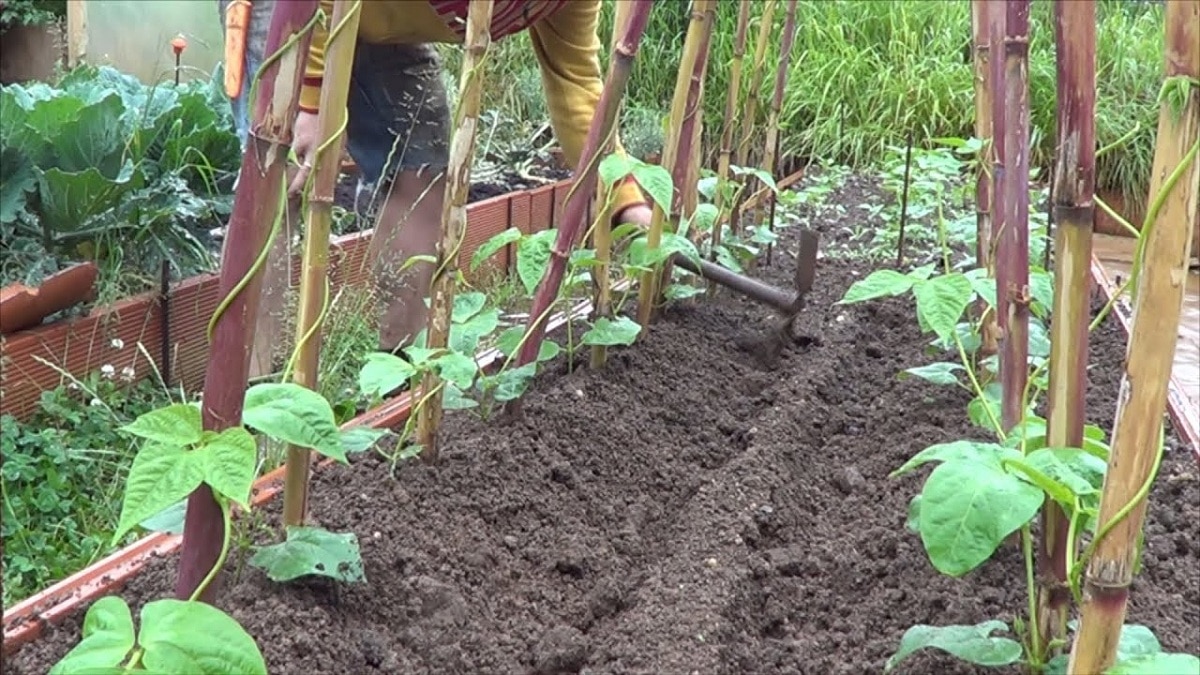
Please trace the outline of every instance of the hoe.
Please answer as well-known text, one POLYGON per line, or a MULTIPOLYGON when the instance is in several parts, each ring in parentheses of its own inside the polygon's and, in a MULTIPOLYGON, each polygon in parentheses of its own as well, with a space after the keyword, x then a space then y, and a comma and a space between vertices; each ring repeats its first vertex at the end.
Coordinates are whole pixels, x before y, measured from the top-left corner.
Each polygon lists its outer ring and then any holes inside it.
POLYGON ((806 296, 813 286, 816 268, 819 239, 817 233, 803 228, 800 232, 800 244, 796 260, 795 291, 779 288, 737 273, 714 263, 702 260, 698 265, 692 260, 676 255, 672 262, 682 268, 776 310, 780 316, 780 320, 768 334, 755 340, 744 342, 740 346, 755 353, 767 364, 774 364, 785 344, 792 341, 792 327, 797 317, 804 307, 806 296))

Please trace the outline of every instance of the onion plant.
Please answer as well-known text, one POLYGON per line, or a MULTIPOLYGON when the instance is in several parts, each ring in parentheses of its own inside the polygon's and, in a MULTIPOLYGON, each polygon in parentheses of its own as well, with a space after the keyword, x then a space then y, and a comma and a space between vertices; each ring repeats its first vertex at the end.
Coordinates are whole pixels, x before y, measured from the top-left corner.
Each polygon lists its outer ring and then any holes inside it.
MULTIPOLYGON (((664 227, 669 217, 679 212, 684 185, 686 184, 688 163, 698 117, 701 113, 701 88, 705 64, 707 60, 715 10, 715 0, 694 0, 687 33, 684 42, 668 124, 668 130, 662 159, 663 165, 672 176, 675 194, 668 207, 655 203, 650 227, 646 239, 646 245, 650 252, 660 248, 663 238, 664 227)), ((642 275, 639 289, 637 322, 644 326, 649 324, 659 296, 661 268, 651 268, 642 275)))
MULTIPOLYGON (((1048 444, 1057 448, 1082 448, 1086 418, 1085 400, 1090 315, 1092 235, 1095 187, 1096 11, 1094 2, 1059 2, 1055 4, 1058 108, 1058 153, 1052 197, 1055 228, 1054 298, 1050 328, 1051 350, 1049 362, 1048 414, 1048 444)), ((1076 555, 1074 542, 1070 540, 1068 515, 1053 499, 1046 498, 1042 512, 1041 540, 1038 552, 1039 586, 1037 617, 1042 652, 1053 655, 1065 642, 1071 600, 1067 577, 1069 565, 1076 555)))
MULTIPOLYGON (((1163 417, 1177 342, 1177 331, 1189 262, 1190 242, 1200 224, 1200 162, 1196 156, 1200 142, 1200 2, 1193 0, 1167 0, 1165 15, 1165 68, 1150 202, 1139 243, 1137 261, 1144 268, 1134 289, 1133 318, 1114 426, 1112 447, 1099 508, 1100 528, 1091 546, 1083 587, 1083 598, 1079 633, 1071 651, 1069 672, 1073 674, 1104 672, 1115 665, 1147 507, 1147 497, 1162 458, 1163 417)), ((1182 655, 1165 655, 1156 672, 1195 672, 1196 660, 1182 655)))
MULTIPOLYGON (((463 57, 442 218, 443 226, 437 249, 437 266, 432 280, 430 309, 425 347, 434 351, 444 350, 448 344, 452 318, 459 252, 466 230, 468 196, 484 78, 484 61, 490 42, 490 29, 494 0, 471 0, 465 32, 463 57)), ((437 436, 443 413, 443 384, 436 369, 428 369, 424 377, 421 402, 417 407, 417 432, 422 458, 428 461, 436 461, 438 450, 437 436)))

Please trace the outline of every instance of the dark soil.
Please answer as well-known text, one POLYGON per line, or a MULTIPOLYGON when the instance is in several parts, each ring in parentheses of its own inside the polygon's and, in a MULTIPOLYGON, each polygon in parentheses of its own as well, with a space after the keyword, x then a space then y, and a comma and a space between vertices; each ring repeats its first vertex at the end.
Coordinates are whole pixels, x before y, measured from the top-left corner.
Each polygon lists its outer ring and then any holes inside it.
MULTIPOLYGON (((447 419, 441 465, 403 464, 394 475, 375 453, 316 474, 312 499, 313 515, 327 528, 357 532, 363 549, 368 584, 337 587, 319 581, 278 586, 250 567, 226 581, 221 603, 258 639, 273 673, 772 673, 855 674, 879 671, 909 625, 1010 621, 1025 607, 1024 574, 1017 549, 1009 547, 965 579, 946 579, 932 570, 918 537, 903 528, 908 502, 922 478, 888 479, 887 474, 927 445, 981 434, 966 422, 966 396, 958 390, 895 377, 902 368, 929 362, 910 301, 897 300, 850 307, 834 305, 849 284, 869 271, 865 264, 825 259, 798 331, 803 336, 770 371, 737 346, 748 333, 768 331, 774 316, 729 295, 670 309, 635 348, 614 350, 606 371, 548 372, 527 397, 523 422, 488 425, 462 412, 447 419)), ((1200 489, 1195 461, 1171 433, 1165 462, 1151 498, 1144 569, 1133 586, 1129 621, 1149 625, 1169 651, 1200 651, 1200 489)), ((1111 319, 1094 335, 1088 407, 1100 425, 1110 426, 1125 348, 1121 328, 1111 319)), ((6 673, 41 675, 79 639, 80 616, 8 660, 6 673)), ((171 592, 174 560, 158 561, 123 593, 136 606, 171 592)), ((897 671, 909 674, 998 672, 966 667, 936 653, 912 657, 897 671)), ((790 277, 790 255, 780 255, 761 274, 778 284, 790 277)))

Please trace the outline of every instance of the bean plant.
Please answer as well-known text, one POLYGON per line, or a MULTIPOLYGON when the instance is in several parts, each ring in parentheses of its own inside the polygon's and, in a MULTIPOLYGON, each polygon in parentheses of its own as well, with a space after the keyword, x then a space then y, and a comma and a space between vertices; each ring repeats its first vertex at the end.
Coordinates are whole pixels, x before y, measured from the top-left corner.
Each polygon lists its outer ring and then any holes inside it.
MULTIPOLYGON (((973 625, 916 625, 906 631, 884 669, 887 673, 918 650, 934 648, 976 665, 1003 666, 1020 663, 1032 672, 1066 673, 1067 655, 1048 658, 1035 647, 1036 565, 1031 526, 1047 498, 1060 505, 1069 519, 1069 551, 1083 550, 1068 561, 1070 591, 1080 601, 1082 574, 1096 544, 1108 531, 1096 523, 1109 450, 1103 429, 1087 424, 1082 447, 1047 447, 1047 421, 1036 412, 1045 389, 1050 346, 1046 324, 1053 299, 1052 276, 1037 265, 1030 265, 1031 297, 1029 383, 1023 397, 1024 418, 1006 434, 1000 421, 1000 384, 987 378, 996 371, 995 356, 980 356, 980 326, 985 316, 971 317, 966 309, 981 300, 995 313, 996 283, 983 269, 970 269, 971 259, 952 264, 954 248, 975 249, 952 239, 940 210, 937 218, 941 260, 903 272, 887 269, 876 271, 849 287, 840 304, 856 304, 887 297, 911 296, 915 302, 917 322, 924 334, 932 334, 931 351, 953 355, 949 359, 906 369, 899 376, 919 378, 938 385, 960 387, 970 394, 966 415, 990 440, 967 438, 935 444, 920 451, 892 473, 893 479, 908 475, 927 465, 935 465, 910 503, 905 527, 919 535, 932 565, 942 574, 959 579, 984 564, 1013 536, 1018 536, 1023 556, 1028 599, 1027 616, 1014 619, 1011 629, 1017 639, 1007 636, 1011 626, 996 618, 973 625)), ((1110 673, 1197 672, 1200 658, 1166 653, 1149 628, 1131 623, 1122 631, 1119 662, 1110 673)))
MULTIPOLYGON (((706 255, 737 271, 760 251, 757 246, 771 243, 777 235, 764 226, 748 228, 745 240, 728 236, 715 252, 693 243, 692 235, 706 242, 718 215, 714 202, 719 188, 735 196, 744 188, 743 178, 751 175, 776 191, 775 181, 762 170, 731 167, 735 178, 718 186, 714 177, 703 178, 697 188, 707 200, 675 232, 665 231, 657 248, 648 247, 646 231, 629 223, 613 229, 612 289, 622 289, 612 308, 612 316, 590 317, 579 332, 578 321, 568 322, 565 345, 547 341, 540 346, 537 361, 518 367, 511 365, 526 338, 524 325, 503 326, 501 308, 491 305, 485 293, 474 291, 456 295, 447 348, 432 350, 426 347, 424 330, 401 355, 385 352, 369 352, 359 373, 359 389, 372 404, 405 387, 413 392, 431 370, 439 376, 445 410, 471 410, 485 420, 492 416, 500 405, 521 398, 542 365, 566 351, 568 368, 572 367, 579 347, 632 345, 642 327, 624 312, 636 279, 672 256, 681 255, 697 261, 706 255), (495 347, 503 357, 501 367, 491 373, 479 366, 475 355, 483 346, 495 347)), ((528 233, 511 227, 483 243, 472 255, 469 267, 474 272, 506 246, 515 250, 515 273, 521 289, 531 298, 547 271, 558 230, 554 228, 528 233)), ((616 152, 605 157, 598 168, 599 179, 610 188, 630 177, 659 205, 669 209, 673 196, 672 178, 664 168, 616 152)), ((574 248, 568 262, 568 271, 552 309, 565 310, 572 301, 587 294, 587 287, 602 266, 594 248, 574 248)), ((412 443, 415 416, 410 416, 399 436, 398 449, 387 456, 394 462, 415 457, 421 449, 412 443)), ((674 282, 664 290, 668 299, 681 300, 703 292, 703 288, 674 282)), ((428 394, 423 391, 414 403, 414 410, 424 404, 428 394)), ((602 204, 596 214, 607 213, 609 204, 602 204)))
MULTIPOLYGON (((198 599, 223 568, 231 546, 233 507, 251 510, 251 491, 262 465, 258 452, 258 435, 311 450, 345 464, 348 453, 374 441, 379 432, 339 431, 329 402, 316 392, 292 383, 262 383, 246 390, 242 424, 217 433, 203 430, 199 403, 175 403, 146 412, 120 429, 141 442, 125 484, 123 502, 114 542, 142 523, 174 508, 203 483, 211 488, 224 516, 224 541, 216 564, 189 599, 161 599, 148 602, 140 611, 140 627, 135 625, 129 605, 119 596, 107 596, 92 604, 85 617, 81 641, 50 671, 52 675, 101 674, 149 671, 160 673, 267 673, 264 659, 254 639, 227 613, 198 599)), ((341 582, 365 582, 357 539, 352 533, 338 534, 314 527, 290 527, 284 542, 259 548, 249 562, 279 583, 311 575, 330 577, 341 582)))
MULTIPOLYGON (((359 388, 373 403, 404 387, 415 391, 418 384, 429 371, 439 375, 445 409, 474 410, 483 418, 491 417, 497 406, 521 397, 538 371, 538 365, 556 358, 563 349, 555 342, 543 342, 536 361, 516 368, 510 366, 525 339, 524 325, 502 326, 500 307, 489 306, 487 294, 476 291, 459 294, 455 299, 447 348, 434 350, 426 347, 424 329, 402 355, 383 352, 369 353, 359 374, 359 388), (497 372, 487 372, 477 363, 476 354, 485 345, 496 347, 505 358, 497 372)), ((486 241, 474 252, 469 269, 476 270, 505 246, 516 247, 515 274, 527 296, 533 296, 548 267, 557 229, 549 229, 527 234, 512 227, 486 241)), ((600 178, 611 185, 631 174, 654 199, 670 200, 670 179, 663 168, 612 155, 601 161, 600 178), (613 171, 614 162, 624 162, 625 173, 613 171)), ((596 317, 576 340, 572 323, 568 323, 567 352, 572 355, 579 345, 630 345, 641 330, 628 316, 596 317)), ((579 295, 579 287, 590 280, 598 261, 592 249, 573 250, 568 266, 568 275, 551 310, 558 308, 579 295)), ((400 436, 399 451, 392 456, 393 461, 419 455, 419 448, 408 443, 412 436, 415 416, 411 415, 400 436)), ((646 264, 635 255, 645 246, 630 245, 630 258, 619 266, 627 275, 646 264)), ((630 235, 632 225, 614 230, 614 239, 630 235)), ((699 255, 686 239, 680 245, 687 255, 699 255)), ((413 408, 423 405, 429 394, 422 391, 413 408)))

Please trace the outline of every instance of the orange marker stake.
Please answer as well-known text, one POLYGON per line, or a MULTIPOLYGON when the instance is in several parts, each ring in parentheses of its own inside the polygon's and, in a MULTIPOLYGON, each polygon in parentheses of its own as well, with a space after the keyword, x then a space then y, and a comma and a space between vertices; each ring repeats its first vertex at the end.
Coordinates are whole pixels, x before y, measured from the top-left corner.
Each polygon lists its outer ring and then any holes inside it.
POLYGON ((227 7, 225 22, 225 68, 224 83, 226 95, 230 98, 235 98, 241 93, 244 81, 244 60, 248 30, 251 14, 251 0, 233 0, 227 7))

